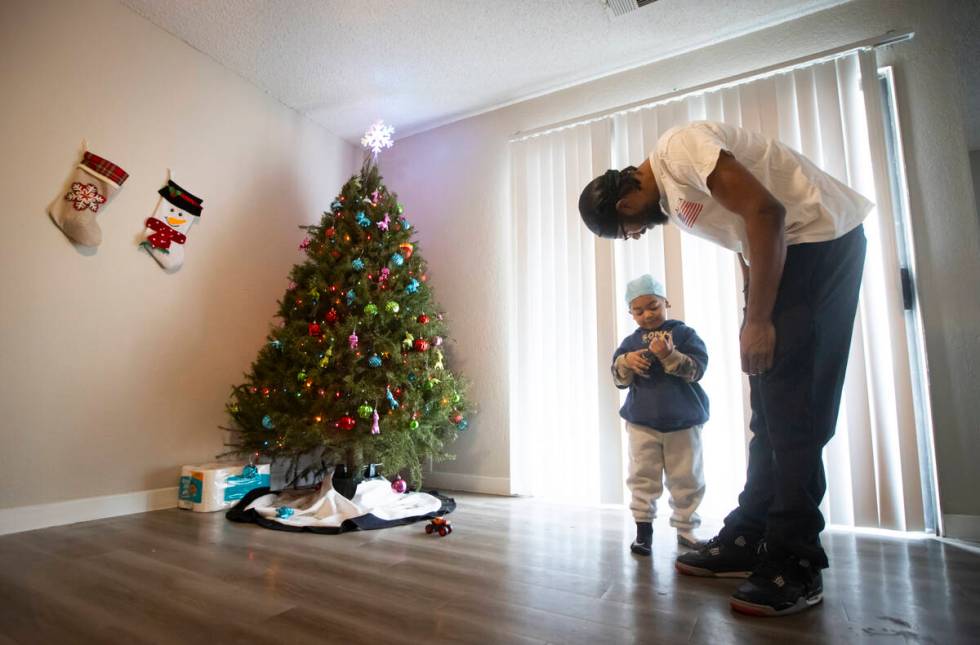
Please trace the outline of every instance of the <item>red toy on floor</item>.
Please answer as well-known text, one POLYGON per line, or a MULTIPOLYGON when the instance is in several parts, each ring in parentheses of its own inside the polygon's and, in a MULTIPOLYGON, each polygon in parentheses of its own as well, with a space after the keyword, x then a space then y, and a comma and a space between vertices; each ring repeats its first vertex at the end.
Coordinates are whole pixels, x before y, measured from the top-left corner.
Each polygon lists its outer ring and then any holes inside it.
POLYGON ((444 537, 452 532, 451 522, 444 517, 434 517, 425 528, 426 533, 431 535, 432 533, 437 532, 440 537, 444 537))

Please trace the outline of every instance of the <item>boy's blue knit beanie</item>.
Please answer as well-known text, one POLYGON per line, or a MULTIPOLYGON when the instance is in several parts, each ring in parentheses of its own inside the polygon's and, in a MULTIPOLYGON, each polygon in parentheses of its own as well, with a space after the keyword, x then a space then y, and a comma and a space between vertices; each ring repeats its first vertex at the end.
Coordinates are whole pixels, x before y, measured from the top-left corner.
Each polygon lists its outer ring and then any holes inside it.
POLYGON ((628 306, 635 298, 645 295, 654 295, 662 298, 666 298, 666 291, 663 285, 649 274, 645 274, 629 282, 626 289, 626 302, 628 306))

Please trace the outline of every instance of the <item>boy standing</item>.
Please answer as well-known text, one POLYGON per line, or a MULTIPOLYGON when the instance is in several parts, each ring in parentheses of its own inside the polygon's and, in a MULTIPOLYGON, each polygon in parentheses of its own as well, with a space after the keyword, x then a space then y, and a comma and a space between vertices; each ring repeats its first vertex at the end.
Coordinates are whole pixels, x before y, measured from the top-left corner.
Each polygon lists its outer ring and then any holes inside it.
POLYGON ((691 328, 677 320, 667 320, 666 313, 669 305, 663 285, 647 274, 627 284, 626 299, 632 316, 639 328, 624 340, 614 354, 612 370, 615 385, 630 389, 620 413, 625 420, 629 439, 630 466, 627 482, 632 495, 630 508, 637 525, 637 537, 630 547, 632 552, 647 556, 652 552, 652 521, 656 513, 656 502, 663 490, 663 478, 665 474, 673 512, 669 523, 677 529, 678 544, 694 548, 699 545, 692 532, 701 522, 695 511, 703 498, 705 488, 701 452, 701 427, 708 419, 708 398, 698 383, 704 372, 708 359, 704 343, 691 328))

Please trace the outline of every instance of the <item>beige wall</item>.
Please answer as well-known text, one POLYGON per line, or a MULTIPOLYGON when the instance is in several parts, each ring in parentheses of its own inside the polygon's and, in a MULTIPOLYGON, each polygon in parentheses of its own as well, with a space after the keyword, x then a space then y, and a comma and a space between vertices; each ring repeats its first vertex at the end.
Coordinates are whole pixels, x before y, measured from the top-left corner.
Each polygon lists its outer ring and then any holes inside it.
POLYGON ((175 486, 180 464, 209 460, 222 449, 223 406, 232 383, 239 380, 261 345, 292 264, 299 259, 300 224, 315 222, 357 163, 355 150, 213 61, 113 1, 6 0, 0 4, 0 84, 2 98, 0 177, 3 189, 0 289, 0 508, 175 486), (48 218, 44 208, 60 191, 86 137, 92 150, 120 164, 132 176, 105 213, 98 216, 105 239, 94 255, 77 251, 48 218), (189 232, 184 268, 168 276, 136 244, 145 218, 151 214, 170 166, 178 182, 205 199, 203 217, 189 232))
POLYGON ((970 152, 970 162, 974 189, 974 193, 977 207, 977 213, 978 221, 980 221, 980 194, 980 150, 974 150, 970 152))
POLYGON ((501 335, 507 316, 507 187, 509 180, 507 140, 514 133, 698 85, 895 31, 917 31, 915 39, 882 53, 882 58, 896 64, 913 202, 913 222, 930 365, 930 381, 940 478, 945 513, 980 516, 980 498, 972 492, 980 485, 980 476, 972 462, 980 451, 980 399, 976 395, 976 360, 980 353, 980 305, 974 280, 960 280, 959 275, 980 275, 980 233, 974 211, 951 46, 950 33, 957 28, 944 3, 924 3, 917 0, 859 0, 708 48, 456 122, 400 141, 387 156, 386 179, 413 211, 431 268, 432 283, 453 318, 452 327, 459 341, 457 355, 464 370, 475 378, 475 397, 482 407, 471 432, 458 442, 458 460, 437 467, 436 477, 450 483, 505 486, 509 474, 509 432, 521 432, 520 421, 509 423, 507 340, 501 335))

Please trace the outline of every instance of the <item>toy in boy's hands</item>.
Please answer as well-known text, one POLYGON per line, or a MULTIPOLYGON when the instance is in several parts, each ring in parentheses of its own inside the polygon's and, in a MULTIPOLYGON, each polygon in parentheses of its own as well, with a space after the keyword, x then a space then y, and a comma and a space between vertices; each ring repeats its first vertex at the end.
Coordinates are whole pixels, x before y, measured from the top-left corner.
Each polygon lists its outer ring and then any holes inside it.
POLYGON ((665 359, 674 349, 671 333, 667 331, 665 332, 653 332, 649 346, 650 352, 654 354, 658 359, 665 359))
POLYGON ((626 353, 624 360, 625 366, 639 376, 648 377, 647 372, 651 366, 652 356, 648 350, 639 350, 626 353))

